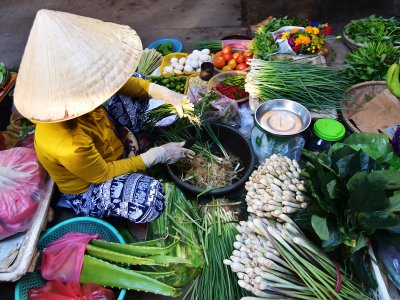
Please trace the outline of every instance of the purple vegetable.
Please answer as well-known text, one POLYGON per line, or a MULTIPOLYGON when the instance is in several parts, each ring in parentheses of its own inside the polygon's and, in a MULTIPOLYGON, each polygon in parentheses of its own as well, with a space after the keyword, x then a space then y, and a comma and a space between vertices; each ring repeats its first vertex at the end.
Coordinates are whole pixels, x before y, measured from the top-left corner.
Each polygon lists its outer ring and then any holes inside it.
POLYGON ((399 156, 400 154, 400 125, 397 125, 397 128, 393 136, 392 143, 393 148, 394 152, 396 152, 399 156))

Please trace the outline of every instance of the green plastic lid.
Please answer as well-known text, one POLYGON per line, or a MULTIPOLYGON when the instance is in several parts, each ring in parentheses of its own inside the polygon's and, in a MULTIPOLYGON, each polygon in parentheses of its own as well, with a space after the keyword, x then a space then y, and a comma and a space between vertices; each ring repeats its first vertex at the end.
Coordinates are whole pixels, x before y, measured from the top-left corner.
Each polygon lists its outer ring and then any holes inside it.
POLYGON ((320 138, 326 141, 337 141, 343 138, 345 134, 345 129, 344 125, 337 121, 333 119, 318 119, 314 124, 313 130, 316 135, 320 138))

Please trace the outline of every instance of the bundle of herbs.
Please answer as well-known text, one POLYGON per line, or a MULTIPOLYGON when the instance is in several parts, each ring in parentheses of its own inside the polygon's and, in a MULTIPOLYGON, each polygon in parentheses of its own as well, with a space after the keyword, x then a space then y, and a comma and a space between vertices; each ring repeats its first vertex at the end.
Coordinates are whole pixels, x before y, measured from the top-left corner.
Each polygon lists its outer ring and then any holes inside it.
POLYGON ((274 39, 272 36, 272 32, 273 32, 284 26, 302 26, 305 22, 304 20, 296 18, 290 18, 286 16, 281 18, 277 18, 273 17, 265 24, 259 27, 256 32, 255 38, 251 42, 249 46, 249 51, 253 53, 255 58, 263 58, 273 53, 277 52, 278 48, 274 39))
POLYGON ((349 80, 343 71, 331 68, 314 65, 307 65, 287 62, 269 61, 255 59, 250 63, 251 69, 247 76, 245 88, 248 93, 253 97, 257 97, 264 101, 275 99, 287 99, 296 101, 303 105, 310 110, 317 111, 342 108, 342 102, 351 100, 343 93, 349 86, 349 80))
MULTIPOLYGON (((185 147, 189 148, 196 152, 196 156, 181 161, 171 167, 175 174, 180 177, 182 181, 186 181, 195 186, 208 190, 225 187, 238 180, 243 169, 238 158, 228 153, 224 148, 214 131, 212 126, 204 116, 206 111, 212 109, 210 103, 217 96, 213 93, 206 95, 203 94, 202 99, 195 104, 191 113, 191 117, 179 119, 171 125, 167 127, 153 127, 154 133, 158 138, 158 143, 162 144, 172 142, 179 142, 186 141, 185 147), (189 122, 195 118, 197 122, 189 122)), ((175 114, 171 107, 163 105, 148 112, 147 123, 149 127, 157 123, 164 118, 175 114)))
POLYGON ((321 245, 324 250, 331 253, 339 261, 344 261, 347 268, 351 274, 355 275, 366 288, 376 289, 377 285, 371 269, 371 262, 367 246, 368 242, 374 242, 378 236, 390 231, 396 226, 400 225, 400 177, 399 166, 400 158, 392 151, 388 139, 382 134, 367 134, 359 133, 351 136, 342 143, 337 143, 328 150, 320 154, 304 151, 304 158, 305 166, 301 175, 305 182, 310 197, 313 201, 303 210, 299 211, 294 218, 295 222, 321 245))
POLYGON ((206 263, 201 274, 194 282, 186 296, 190 296, 190 300, 229 299, 239 299, 248 293, 238 285, 238 279, 235 273, 230 272, 229 268, 223 264, 224 259, 228 259, 234 249, 233 245, 237 231, 236 227, 240 219, 238 219, 240 202, 231 203, 223 199, 215 199, 209 204, 204 205, 201 210, 203 213, 203 221, 202 225, 203 229, 204 253, 206 259, 206 263))
POLYGON ((382 42, 366 43, 364 47, 358 49, 350 53, 345 59, 347 75, 353 84, 373 80, 385 80, 388 69, 391 65, 399 60, 400 56, 400 49, 396 49, 390 44, 382 42))
POLYGON ((384 42, 389 44, 392 46, 400 46, 400 21, 393 17, 386 19, 380 16, 371 15, 367 18, 360 19, 356 20, 352 20, 344 29, 344 33, 351 39, 360 44, 366 44, 370 42, 384 42))
POLYGON ((161 65, 162 59, 163 58, 162 54, 157 51, 154 49, 150 49, 146 48, 143 52, 139 63, 137 68, 137 72, 138 72, 145 75, 145 76, 149 76, 153 71, 161 65))

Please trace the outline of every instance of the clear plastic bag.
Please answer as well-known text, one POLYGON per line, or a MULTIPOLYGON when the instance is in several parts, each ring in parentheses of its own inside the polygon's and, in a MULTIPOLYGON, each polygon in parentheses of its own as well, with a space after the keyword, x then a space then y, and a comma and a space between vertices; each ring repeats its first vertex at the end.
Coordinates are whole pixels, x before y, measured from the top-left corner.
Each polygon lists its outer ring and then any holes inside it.
POLYGON ((211 106, 216 110, 208 111, 205 113, 208 120, 212 122, 217 122, 229 125, 236 128, 240 126, 241 122, 241 118, 237 102, 233 100, 218 93, 220 97, 219 99, 211 101, 211 106))
POLYGON ((46 173, 41 167, 37 159, 34 149, 23 147, 17 147, 6 150, 0 152, 0 240, 8 237, 20 232, 26 231, 30 225, 39 203, 41 196, 44 191, 44 185, 46 178, 46 173))
POLYGON ((64 284, 58 281, 50 281, 46 283, 46 284, 39 288, 29 290, 28 297, 29 300, 115 300, 116 298, 112 291, 95 284, 86 284, 81 286, 79 283, 66 283, 64 284))
POLYGON ((42 266, 40 267, 40 271, 43 278, 47 280, 56 280, 62 282, 79 283, 80 279, 80 275, 83 263, 84 254, 88 243, 93 239, 97 238, 99 235, 91 235, 75 232, 71 232, 58 239, 50 244, 43 250, 42 261, 42 266))

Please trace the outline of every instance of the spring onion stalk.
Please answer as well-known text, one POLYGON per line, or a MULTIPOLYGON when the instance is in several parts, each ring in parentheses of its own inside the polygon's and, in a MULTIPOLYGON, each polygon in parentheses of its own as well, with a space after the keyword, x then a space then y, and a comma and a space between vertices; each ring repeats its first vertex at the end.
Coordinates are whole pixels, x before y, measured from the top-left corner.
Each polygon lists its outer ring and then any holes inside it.
POLYGON ((204 251, 207 258, 207 263, 204 268, 198 279, 193 283, 192 287, 185 297, 186 299, 190 295, 190 300, 229 299, 239 299, 247 295, 246 291, 239 286, 237 275, 229 271, 229 267, 224 265, 223 261, 229 257, 233 249, 233 243, 237 232, 236 227, 238 220, 238 215, 234 206, 226 206, 224 200, 214 200, 210 206, 206 205, 203 208, 204 214, 204 218, 202 227, 206 229, 203 231, 204 239, 204 251))
POLYGON ((343 71, 320 66, 274 61, 266 61, 258 59, 253 59, 250 64, 251 69, 247 76, 245 88, 248 93, 253 97, 257 97, 264 101, 275 99, 287 99, 295 101, 303 105, 307 108, 311 110, 317 111, 342 108, 342 102, 351 101, 344 93, 350 84, 348 79, 343 71))
POLYGON ((142 53, 142 55, 136 71, 146 76, 149 76, 156 68, 160 66, 163 58, 162 54, 157 51, 154 49, 148 49, 146 48, 142 53))
POLYGON ((206 41, 201 41, 193 42, 191 45, 191 50, 197 49, 201 50, 204 49, 208 49, 212 52, 216 52, 222 50, 222 44, 221 40, 204 40, 206 41))

